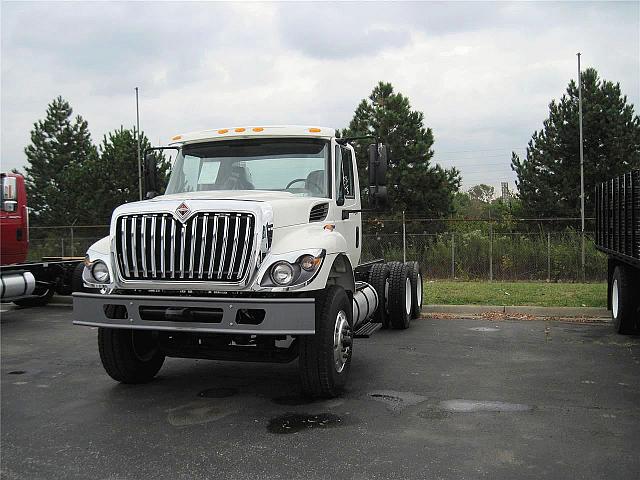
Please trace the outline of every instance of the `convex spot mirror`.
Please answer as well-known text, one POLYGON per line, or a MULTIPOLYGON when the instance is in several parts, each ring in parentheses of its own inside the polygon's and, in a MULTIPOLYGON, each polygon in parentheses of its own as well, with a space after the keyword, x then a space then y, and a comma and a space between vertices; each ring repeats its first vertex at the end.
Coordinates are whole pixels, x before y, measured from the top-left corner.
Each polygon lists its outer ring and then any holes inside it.
POLYGON ((9 213, 14 213, 17 211, 18 205, 17 201, 7 200, 2 203, 2 210, 9 213))

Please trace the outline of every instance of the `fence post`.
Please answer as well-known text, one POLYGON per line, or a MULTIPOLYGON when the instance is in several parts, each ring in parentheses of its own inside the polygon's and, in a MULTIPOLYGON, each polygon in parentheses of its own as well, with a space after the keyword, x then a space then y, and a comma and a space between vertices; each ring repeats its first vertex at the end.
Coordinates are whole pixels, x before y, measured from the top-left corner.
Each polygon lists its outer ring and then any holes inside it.
POLYGON ((62 235, 61 240, 61 257, 64 257, 65 248, 64 245, 64 235, 62 235))
POLYGON ((581 265, 582 281, 586 283, 585 255, 585 239, 584 224, 584 220, 583 220, 581 236, 581 265))
POLYGON ((493 238, 492 223, 489 223, 489 281, 493 281, 493 260, 492 256, 493 246, 493 238))
POLYGON ((70 228, 71 247, 71 256, 73 257, 75 252, 74 251, 74 229, 72 225, 70 228))
POLYGON ((547 234, 547 282, 550 282, 551 276, 551 236, 549 231, 547 234))
POLYGON ((455 279, 455 233, 451 231, 451 275, 452 279, 455 279))
POLYGON ((403 209, 402 214, 402 221, 403 241, 403 262, 407 263, 406 262, 406 231, 405 216, 405 212, 403 209))

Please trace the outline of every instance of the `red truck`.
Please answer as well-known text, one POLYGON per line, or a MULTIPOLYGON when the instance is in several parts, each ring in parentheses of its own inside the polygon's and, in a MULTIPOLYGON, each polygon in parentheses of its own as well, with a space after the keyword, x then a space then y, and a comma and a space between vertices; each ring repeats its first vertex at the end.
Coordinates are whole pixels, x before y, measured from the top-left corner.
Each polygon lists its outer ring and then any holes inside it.
POLYGON ((23 175, 12 173, 0 173, 0 301, 5 302, 10 301, 21 306, 36 306, 45 305, 55 293, 66 295, 82 289, 81 277, 83 268, 82 258, 48 258, 38 262, 27 262, 29 242, 29 216, 25 183, 23 175))

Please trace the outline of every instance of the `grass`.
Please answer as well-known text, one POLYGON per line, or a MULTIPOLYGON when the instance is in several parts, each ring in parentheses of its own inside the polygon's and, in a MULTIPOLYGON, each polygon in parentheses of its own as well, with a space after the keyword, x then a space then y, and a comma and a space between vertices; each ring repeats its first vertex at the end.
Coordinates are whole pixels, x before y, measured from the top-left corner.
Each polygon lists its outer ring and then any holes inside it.
POLYGON ((504 305, 508 306, 519 305, 550 307, 606 307, 606 300, 607 288, 605 283, 557 283, 535 282, 476 282, 435 281, 424 283, 425 304, 448 304, 457 305, 470 304, 493 305, 504 305))

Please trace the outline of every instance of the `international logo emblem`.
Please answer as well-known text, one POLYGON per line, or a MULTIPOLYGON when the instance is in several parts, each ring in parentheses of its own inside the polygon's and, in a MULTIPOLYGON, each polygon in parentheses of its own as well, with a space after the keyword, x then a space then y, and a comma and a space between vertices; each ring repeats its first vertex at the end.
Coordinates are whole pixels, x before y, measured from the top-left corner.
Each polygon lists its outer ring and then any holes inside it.
POLYGON ((176 217, 182 222, 184 223, 189 216, 191 212, 191 210, 188 205, 184 202, 183 202, 176 208, 175 213, 176 217))

